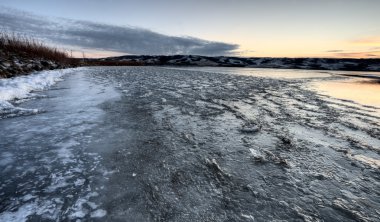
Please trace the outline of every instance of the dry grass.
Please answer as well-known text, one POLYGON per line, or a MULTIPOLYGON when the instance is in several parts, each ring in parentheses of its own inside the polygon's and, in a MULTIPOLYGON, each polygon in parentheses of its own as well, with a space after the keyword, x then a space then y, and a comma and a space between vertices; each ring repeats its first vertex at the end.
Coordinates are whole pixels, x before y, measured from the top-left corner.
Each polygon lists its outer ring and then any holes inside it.
POLYGON ((44 43, 35 39, 23 36, 15 35, 16 34, 2 33, 0 31, 0 54, 6 58, 14 57, 26 59, 33 59, 50 60, 62 65, 71 67, 74 66, 135 66, 144 65, 143 63, 130 61, 117 61, 97 59, 74 58, 70 57, 68 53, 64 50, 61 50, 57 48, 45 45, 44 43))
POLYGON ((20 36, 13 34, 4 33, 0 33, 0 48, 5 54, 10 55, 16 55, 25 58, 35 59, 36 58, 54 61, 63 64, 69 64, 74 61, 69 57, 68 53, 62 50, 52 47, 48 46, 37 40, 31 38, 20 36))

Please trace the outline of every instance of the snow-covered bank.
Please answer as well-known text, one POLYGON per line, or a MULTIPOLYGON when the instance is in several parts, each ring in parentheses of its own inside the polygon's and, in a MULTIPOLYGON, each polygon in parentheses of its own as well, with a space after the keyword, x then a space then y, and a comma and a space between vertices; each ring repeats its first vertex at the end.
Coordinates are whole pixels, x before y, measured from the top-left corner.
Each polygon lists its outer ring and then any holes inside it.
POLYGON ((38 71, 49 70, 53 70, 58 69, 67 68, 70 66, 60 64, 57 62, 52 61, 48 60, 38 59, 28 59, 18 58, 18 56, 14 56, 16 57, 11 59, 4 58, 4 56, 0 54, 0 78, 9 78, 13 77, 27 74, 38 71))
POLYGON ((86 68, 76 69, 40 73, 33 78, 13 80, 13 88, 27 88, 26 92, 16 96, 9 95, 10 102, 14 103, 16 98, 37 98, 21 103, 24 108, 42 109, 46 111, 37 115, 21 116, 14 118, 0 119, 0 221, 92 221, 96 218, 104 217, 107 213, 106 209, 102 208, 97 200, 101 192, 102 187, 100 181, 106 180, 110 173, 101 166, 101 157, 94 148, 98 141, 104 133, 100 130, 104 113, 98 106, 105 101, 120 96, 112 87, 102 83, 107 81, 98 81, 87 78, 90 74, 86 68), (34 90, 45 90, 40 92, 34 90), (40 95, 30 95, 35 93, 40 95))
POLYGON ((32 99, 38 97, 38 95, 32 92, 44 90, 48 88, 54 84, 58 81, 62 80, 62 76, 70 72, 73 72, 74 69, 62 69, 56 70, 44 71, 25 76, 14 77, 7 79, 0 79, 0 119, 8 117, 31 114, 39 112, 38 110, 34 109, 27 109, 16 107, 15 104, 25 100, 32 99))

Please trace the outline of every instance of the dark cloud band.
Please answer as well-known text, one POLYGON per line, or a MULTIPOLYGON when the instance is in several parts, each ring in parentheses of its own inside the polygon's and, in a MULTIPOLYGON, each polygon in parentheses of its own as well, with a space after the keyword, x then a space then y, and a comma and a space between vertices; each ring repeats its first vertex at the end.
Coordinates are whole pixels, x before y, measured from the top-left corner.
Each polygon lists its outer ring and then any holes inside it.
POLYGON ((165 35, 141 28, 117 26, 84 21, 80 21, 65 19, 49 19, 24 12, 7 8, 0 8, 0 23, 3 30, 32 36, 52 41, 57 44, 72 46, 97 50, 113 51, 131 54, 150 54, 157 55, 180 54, 217 55, 226 55, 233 54, 239 47, 239 45, 220 42, 209 41, 191 37, 178 37, 165 35))

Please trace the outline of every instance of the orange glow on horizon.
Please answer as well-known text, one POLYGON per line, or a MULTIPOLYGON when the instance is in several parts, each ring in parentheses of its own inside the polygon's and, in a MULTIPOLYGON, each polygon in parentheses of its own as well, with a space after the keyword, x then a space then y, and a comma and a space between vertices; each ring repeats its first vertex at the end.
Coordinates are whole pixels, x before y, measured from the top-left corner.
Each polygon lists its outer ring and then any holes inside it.
MULTIPOLYGON (((262 57, 285 58, 352 58, 356 59, 365 58, 380 58, 380 51, 364 51, 360 52, 350 51, 346 51, 330 53, 326 52, 309 54, 311 53, 291 52, 274 53, 266 52, 258 52, 246 50, 239 50, 228 56, 247 57, 262 57)), ((75 58, 83 58, 83 53, 85 58, 103 58, 110 57, 128 55, 128 53, 124 53, 111 51, 73 51, 71 55, 75 58)))
POLYGON ((352 41, 351 43, 357 45, 369 46, 376 47, 380 47, 380 36, 369 36, 371 37, 366 37, 358 39, 352 41))
POLYGON ((249 53, 243 54, 245 53, 238 54, 238 56, 247 57, 269 57, 286 58, 284 57, 291 58, 351 58, 355 59, 368 58, 380 58, 380 51, 364 51, 360 52, 350 51, 341 51, 343 52, 338 52, 330 53, 326 52, 318 53, 309 54, 311 53, 300 53, 290 52, 288 53, 284 52, 280 54, 268 53, 261 53, 259 52, 249 53))

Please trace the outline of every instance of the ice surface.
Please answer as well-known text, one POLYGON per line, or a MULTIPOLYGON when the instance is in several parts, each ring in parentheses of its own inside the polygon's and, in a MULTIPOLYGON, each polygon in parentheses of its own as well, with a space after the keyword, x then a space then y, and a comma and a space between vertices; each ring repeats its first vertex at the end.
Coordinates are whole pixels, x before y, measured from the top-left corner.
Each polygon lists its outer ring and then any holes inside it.
POLYGON ((236 75, 242 75, 260 77, 272 78, 285 79, 296 79, 313 78, 317 78, 317 79, 325 77, 331 77, 331 73, 308 70, 304 70, 284 69, 260 68, 248 68, 218 67, 179 67, 173 68, 171 67, 167 69, 187 70, 214 73, 222 73, 236 75))
POLYGON ((109 99, 117 99, 119 95, 113 88, 100 84, 95 78, 88 82, 86 68, 67 70, 63 72, 55 71, 44 72, 27 77, 22 77, 11 80, 14 87, 21 89, 17 93, 7 88, 7 80, 3 81, 3 92, 7 92, 7 97, 10 101, 3 100, 3 104, 7 104, 12 109, 9 113, 19 118, 3 118, 0 122, 0 203, 0 221, 27 221, 31 219, 39 221, 57 221, 87 217, 100 217, 106 214, 101 209, 97 199, 99 194, 93 191, 104 189, 104 184, 95 185, 95 180, 100 181, 106 179, 101 174, 107 170, 100 164, 101 156, 92 148, 98 144, 100 131, 93 131, 101 122, 104 112, 99 105, 109 99), (46 112, 37 112, 38 115, 26 116, 15 113, 16 105, 24 106, 19 109, 32 110, 41 107, 46 112), (15 100, 22 98, 22 102, 15 104, 15 100), (44 90, 53 85, 54 90, 44 90), (13 196, 16 188, 18 196, 13 196), (37 95, 36 90, 43 90, 37 95), (47 78, 45 82, 42 78, 47 78), (100 175, 99 179, 95 175, 100 175))
POLYGON ((14 155, 10 152, 3 152, 2 154, 1 152, 0 161, 0 166, 6 166, 10 164, 14 161, 14 155))
POLYGON ((5 212, 0 214, 0 221, 4 221, 5 222, 10 221, 25 222, 27 221, 27 217, 36 212, 37 205, 34 203, 30 203, 32 204, 27 204, 23 205, 16 210, 17 211, 9 212, 11 211, 5 212))
POLYGON ((378 174, 380 154, 380 119, 375 115, 372 108, 320 94, 307 85, 312 81, 330 81, 335 76, 317 71, 295 72, 291 70, 277 71, 270 76, 271 71, 256 70, 252 73, 234 73, 236 69, 193 70, 171 69, 156 67, 92 67, 68 76, 50 90, 36 93, 43 96, 20 103, 23 108, 34 109, 41 107, 46 111, 36 115, 0 119, 0 180, 0 219, 45 221, 108 220, 127 218, 133 221, 378 221, 380 217, 378 192, 380 185, 378 174))

